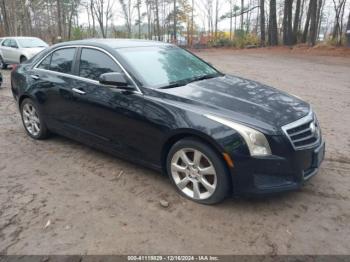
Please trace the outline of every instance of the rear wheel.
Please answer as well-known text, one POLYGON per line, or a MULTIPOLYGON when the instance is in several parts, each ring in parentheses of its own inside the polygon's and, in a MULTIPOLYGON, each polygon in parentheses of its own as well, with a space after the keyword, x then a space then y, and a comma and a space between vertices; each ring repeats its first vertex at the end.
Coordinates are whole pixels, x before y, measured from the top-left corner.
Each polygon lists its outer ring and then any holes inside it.
POLYGON ((204 204, 215 204, 223 201, 228 194, 230 189, 230 182, 224 162, 216 152, 208 145, 196 139, 185 138, 174 144, 169 153, 167 159, 167 171, 171 180, 180 193, 186 197, 196 202, 204 204))
POLYGON ((0 69, 6 69, 7 67, 7 66, 4 61, 2 57, 0 55, 0 69))
POLYGON ((48 134, 48 130, 41 114, 38 107, 32 99, 27 98, 25 99, 24 99, 21 105, 21 111, 22 121, 25 129, 28 135, 35 139, 42 139, 46 138, 48 134))

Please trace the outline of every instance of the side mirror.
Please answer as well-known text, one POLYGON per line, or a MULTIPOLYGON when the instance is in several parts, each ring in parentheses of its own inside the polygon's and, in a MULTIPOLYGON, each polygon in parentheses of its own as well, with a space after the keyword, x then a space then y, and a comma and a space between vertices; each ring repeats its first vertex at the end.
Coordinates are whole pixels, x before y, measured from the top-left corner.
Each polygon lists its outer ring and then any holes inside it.
POLYGON ((113 72, 111 73, 105 73, 101 75, 100 74, 99 81, 100 84, 114 86, 121 89, 131 90, 135 89, 133 87, 129 86, 128 80, 127 79, 123 73, 113 72))

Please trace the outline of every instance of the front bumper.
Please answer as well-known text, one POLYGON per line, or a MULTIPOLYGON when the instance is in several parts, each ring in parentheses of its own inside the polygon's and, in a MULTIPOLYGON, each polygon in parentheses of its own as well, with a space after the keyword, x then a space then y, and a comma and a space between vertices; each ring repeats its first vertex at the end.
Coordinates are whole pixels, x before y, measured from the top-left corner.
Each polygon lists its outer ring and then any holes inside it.
POLYGON ((323 160, 325 151, 325 142, 320 140, 320 143, 311 148, 302 150, 291 150, 280 156, 273 155, 266 157, 249 157, 235 156, 235 166, 232 172, 233 192, 235 195, 250 194, 256 195, 276 193, 295 190, 300 188, 308 180, 315 175, 316 175, 323 160))

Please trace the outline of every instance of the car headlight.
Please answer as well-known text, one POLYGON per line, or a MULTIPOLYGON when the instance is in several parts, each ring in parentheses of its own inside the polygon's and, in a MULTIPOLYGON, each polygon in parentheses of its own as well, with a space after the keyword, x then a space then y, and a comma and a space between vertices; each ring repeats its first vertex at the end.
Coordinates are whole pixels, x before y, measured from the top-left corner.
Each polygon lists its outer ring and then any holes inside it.
POLYGON ((239 124, 223 118, 211 115, 204 115, 208 118, 231 128, 235 130, 242 136, 246 143, 249 149, 251 157, 252 156, 260 156, 271 155, 271 150, 268 142, 264 134, 254 129, 241 124, 239 124))

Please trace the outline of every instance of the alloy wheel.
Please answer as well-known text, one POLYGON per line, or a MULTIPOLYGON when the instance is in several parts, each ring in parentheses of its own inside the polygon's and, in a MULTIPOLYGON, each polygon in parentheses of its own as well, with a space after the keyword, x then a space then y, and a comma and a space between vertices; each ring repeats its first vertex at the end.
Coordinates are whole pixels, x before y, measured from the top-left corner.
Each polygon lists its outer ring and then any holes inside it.
POLYGON ((30 134, 34 136, 38 136, 40 132, 41 129, 41 125, 39 117, 37 111, 33 105, 29 103, 26 103, 23 107, 22 111, 23 119, 24 124, 26 129, 30 134))
POLYGON ((177 187, 186 195, 191 198, 198 200, 206 199, 212 196, 216 189, 217 185, 217 176, 216 171, 214 166, 208 157, 202 152, 196 149, 190 148, 184 148, 177 151, 173 156, 171 160, 171 174, 177 187))

